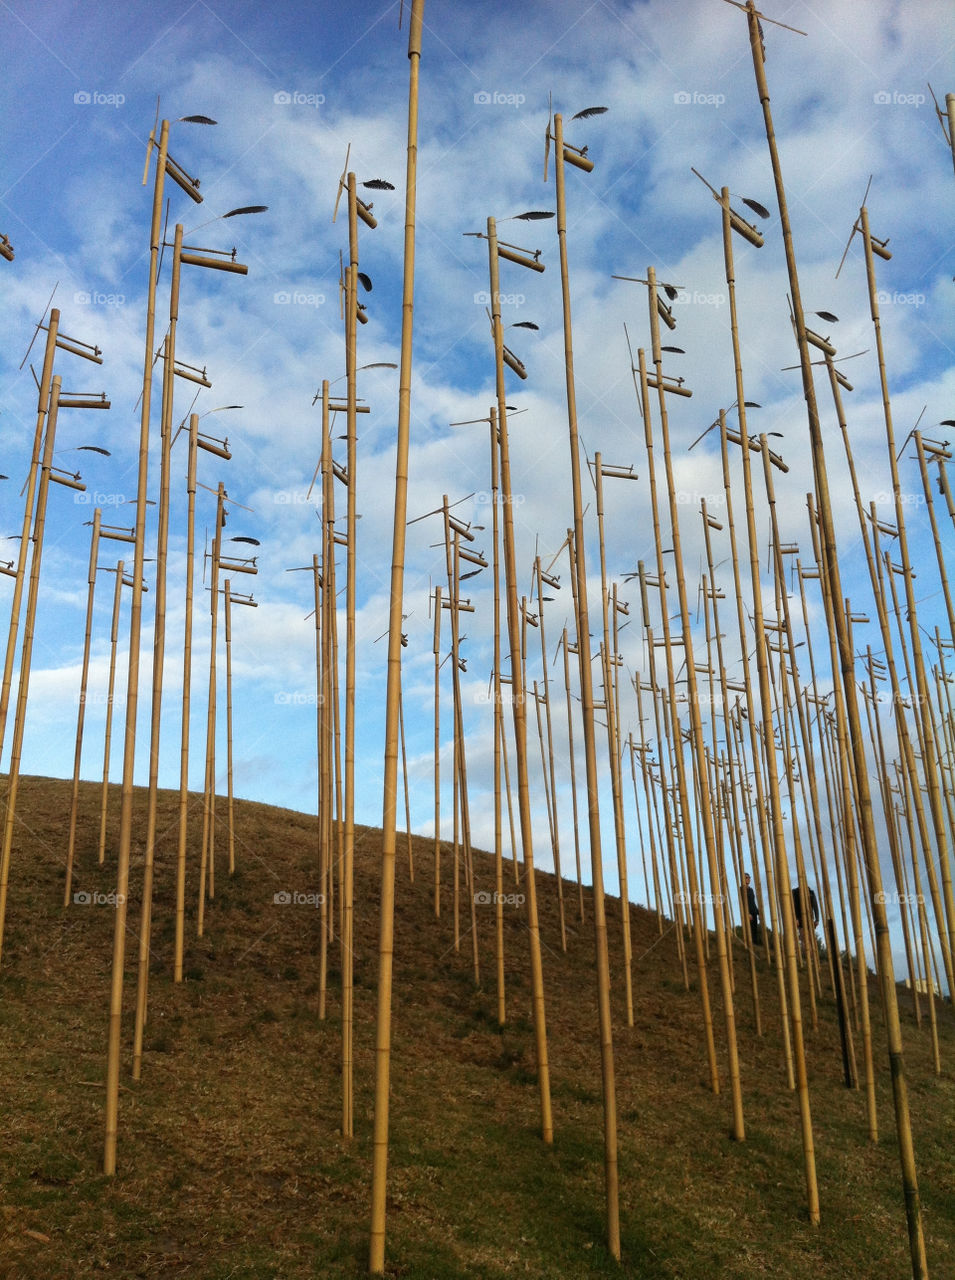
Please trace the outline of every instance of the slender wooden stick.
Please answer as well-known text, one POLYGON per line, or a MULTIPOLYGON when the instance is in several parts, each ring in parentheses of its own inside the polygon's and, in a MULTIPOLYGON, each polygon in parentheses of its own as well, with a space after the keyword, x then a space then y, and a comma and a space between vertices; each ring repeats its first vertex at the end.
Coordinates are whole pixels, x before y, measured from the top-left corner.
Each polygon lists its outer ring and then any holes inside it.
POLYGON ((424 0, 412 0, 408 53, 410 65, 401 350, 389 627, 385 746, 384 759, 379 961, 376 1031, 376 1059, 369 1271, 376 1275, 384 1272, 391 1046, 391 1009, 394 931, 398 740, 398 695, 400 675, 411 394, 417 149, 418 76, 421 52, 424 0))
POLYGON ((80 688, 78 707, 70 813, 68 842, 63 905, 68 906, 70 902, 76 833, 80 772, 91 645, 92 622, 102 508, 96 507, 93 516, 88 577, 88 591, 80 688))
POLYGON ((605 908, 599 802, 599 785, 595 738, 587 578, 572 337, 571 308, 568 264, 565 183, 565 154, 562 116, 558 112, 553 119, 554 128, 557 225, 561 280, 565 371, 574 519, 573 555, 577 580, 577 642, 586 769, 593 892, 598 998, 598 1016, 601 1056, 604 1117, 604 1149, 607 1246, 613 1258, 620 1259, 620 1239, 616 1095, 610 999, 610 979, 605 908))

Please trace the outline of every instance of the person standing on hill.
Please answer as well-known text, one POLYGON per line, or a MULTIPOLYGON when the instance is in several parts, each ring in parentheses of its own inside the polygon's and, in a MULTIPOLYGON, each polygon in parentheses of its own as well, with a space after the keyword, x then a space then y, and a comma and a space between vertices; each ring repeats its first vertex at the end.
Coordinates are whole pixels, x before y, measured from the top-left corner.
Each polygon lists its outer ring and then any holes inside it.
POLYGON ((755 892, 752 886, 750 874, 745 873, 745 888, 746 906, 750 921, 751 938, 754 945, 760 945, 761 941, 759 925, 759 911, 755 892))
MULTIPOLYGON (((803 938, 803 928, 802 895, 804 891, 799 885, 792 889, 793 910, 800 938, 803 938)), ((811 915, 813 932, 818 925, 819 921, 819 909, 817 899, 813 889, 809 886, 805 891, 811 915)))

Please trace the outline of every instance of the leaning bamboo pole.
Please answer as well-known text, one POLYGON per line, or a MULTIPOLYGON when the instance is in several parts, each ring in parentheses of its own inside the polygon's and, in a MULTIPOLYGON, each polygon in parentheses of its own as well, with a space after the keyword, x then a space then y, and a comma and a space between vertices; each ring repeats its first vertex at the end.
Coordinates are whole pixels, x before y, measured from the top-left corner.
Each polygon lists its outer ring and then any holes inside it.
MULTIPOLYGON (((60 313, 58 309, 52 308, 49 316, 42 369, 38 388, 37 417, 26 484, 26 497, 17 558, 2 682, 0 686, 0 754, 2 754, 17 644, 23 591, 27 578, 27 564, 31 546, 30 536, 43 449, 44 433, 50 401, 50 394, 57 343, 60 313)), ((0 946, 2 942, 3 920, 0 916, 0 946)))
MULTIPOLYGON (((649 322, 655 374, 652 383, 658 390, 658 411, 668 499, 677 594, 679 603, 689 713, 692 756, 696 763, 703 839, 700 857, 705 853, 713 902, 716 952, 723 1002, 732 1111, 732 1135, 738 1141, 745 1140, 745 1131, 734 1003, 722 909, 719 901, 720 883, 715 832, 701 716, 680 530, 679 511, 670 444, 666 381, 663 373, 655 274, 653 267, 647 268, 649 322)), ((688 820, 692 810, 683 807, 688 820)), ((687 854, 690 863, 691 853, 688 847, 687 854)), ((682 762, 682 749, 677 758, 682 762)))
POLYGON ((622 793, 621 764, 618 742, 617 709, 614 694, 614 664, 617 658, 616 649, 611 647, 610 618, 610 589, 607 571, 603 482, 604 475, 637 478, 620 467, 605 468, 599 451, 594 457, 593 472, 596 496, 601 584, 602 632, 601 658, 605 712, 607 720, 608 754, 621 909, 625 1004, 628 1028, 634 1025, 630 905, 625 828, 622 793))
MULTIPOLYGON (((61 396, 61 378, 56 374, 52 379, 49 398, 31 538, 33 542, 15 707, 13 732, 9 762, 0 864, 0 944, 3 934, 16 816, 28 696, 30 684, 46 514, 50 482, 55 479, 76 489, 86 489, 80 481, 54 474, 52 464, 59 407, 67 404, 67 396, 61 396)), ((104 400, 103 407, 110 407, 104 400)))
POLYGON ((879 970, 887 1022, 887 1035, 913 1277, 918 1280, 927 1275, 927 1262, 923 1232, 896 991, 894 982, 891 943, 884 904, 881 900, 881 873, 858 709, 853 680, 854 660, 840 603, 843 598, 821 428, 816 402, 811 361, 781 167, 776 144, 765 73, 762 36, 754 0, 747 0, 746 9, 752 57, 773 171, 784 244, 806 406, 824 555, 821 567, 830 580, 833 608, 828 620, 831 628, 835 624, 850 731, 862 841, 877 931, 879 970))
POLYGON ((391 1048, 391 1012, 394 934, 398 743, 398 695, 400 677, 411 394, 417 149, 418 76, 421 52, 424 0, 412 0, 408 53, 410 66, 401 343, 397 429, 396 472, 390 594, 384 766, 380 908, 379 966, 376 1023, 376 1054, 369 1271, 376 1275, 384 1272, 391 1048))
POLYGON ((540 640, 543 678, 543 702, 545 714, 546 734, 545 772, 544 781, 550 797, 551 829, 562 951, 566 952, 567 945, 562 872, 561 872, 554 743, 550 696, 550 685, 543 605, 544 601, 543 590, 545 584, 552 589, 559 589, 558 579, 542 571, 539 555, 535 560, 535 578, 537 586, 537 611, 540 640))
POLYGON ((563 661, 565 698, 568 734, 568 754, 570 773, 570 786, 575 847, 575 860, 577 880, 579 921, 582 925, 584 921, 584 903, 582 878, 576 776, 576 765, 573 726, 573 707, 570 680, 570 661, 571 643, 568 638, 567 628, 563 627, 561 642, 563 661))
MULTIPOLYGON (((674 661, 672 655, 673 643, 689 648, 690 641, 686 631, 675 642, 671 635, 664 556, 665 552, 661 534, 652 423, 650 413, 649 381, 643 348, 638 351, 640 389, 644 426, 654 542, 657 560, 656 578, 661 600, 662 643, 666 656, 666 686, 664 692, 664 706, 672 717, 672 730, 666 737, 672 753, 678 798, 678 809, 684 820, 684 863, 689 879, 689 891, 684 897, 694 941, 699 991, 702 1007, 704 1038, 711 1088, 714 1093, 720 1093, 720 1085, 705 957, 703 900, 697 877, 695 852, 690 823, 690 804, 686 781, 686 767, 683 749, 683 740, 677 709, 674 661)), ((648 617, 648 608, 644 601, 644 618, 648 617)), ((656 297, 654 293, 653 304, 655 311, 656 297)))
POLYGON ((506 1019, 506 1004, 504 950, 502 801, 501 792, 502 753, 504 742, 501 671, 500 531, 499 526, 500 455, 497 410, 492 405, 489 412, 490 434, 490 490, 492 547, 493 637, 491 688, 493 703, 493 770, 495 890, 496 895, 495 940, 497 1007, 498 1025, 504 1026, 506 1019))
POLYGON ((947 925, 949 950, 955 956, 955 890, 953 886, 951 853, 942 805, 937 755, 932 723, 932 705, 928 690, 914 588, 914 574, 912 570, 897 461, 890 398, 886 373, 875 271, 873 239, 870 233, 867 208, 863 205, 860 210, 860 223, 864 246, 871 318, 875 337, 887 448, 895 510, 895 519, 911 640, 911 650, 916 682, 916 722, 922 725, 923 765, 937 847, 947 925))
MULTIPOLYGON (((569 155, 572 163, 588 172, 594 163, 564 149, 562 114, 556 113, 553 119, 558 240, 561 282, 565 380, 570 452, 574 523, 573 553, 577 584, 576 614, 582 720, 584 735, 597 965, 598 1011, 604 1117, 604 1155, 607 1246, 613 1258, 620 1258, 620 1241, 616 1096, 610 1000, 610 979, 605 907, 599 804, 599 784, 596 755, 585 537, 584 531, 572 337, 571 304, 568 266, 565 179, 565 161, 569 155)), ((548 125, 548 146, 551 135, 548 125)))
MULTIPOLYGON (((492 301, 492 326, 495 356, 496 392, 501 460, 501 498, 503 506, 503 540, 507 597, 507 621, 511 663, 511 699, 517 769, 518 803, 525 878, 528 933, 530 947, 532 1003, 541 1115, 542 1140, 548 1145, 554 1141, 539 919, 537 903, 527 749, 527 722, 520 628, 510 457, 504 373, 504 347, 502 333, 497 229, 495 219, 489 216, 487 223, 490 292, 492 301)), ((533 270, 543 270, 543 264, 533 262, 533 270)))
POLYGON ((103 776, 101 785, 98 854, 98 863, 102 866, 105 861, 106 833, 107 829, 109 777, 112 740, 112 729, 117 658, 121 591, 123 585, 131 585, 131 580, 124 578, 124 561, 119 561, 115 570, 116 580, 114 591, 110 637, 110 652, 107 690, 103 758, 103 776))
POLYGON ((91 646, 92 623, 101 519, 101 508, 96 507, 93 514, 88 575, 88 588, 80 687, 78 706, 70 812, 67 854, 63 904, 67 907, 70 902, 76 833, 80 773, 91 646))

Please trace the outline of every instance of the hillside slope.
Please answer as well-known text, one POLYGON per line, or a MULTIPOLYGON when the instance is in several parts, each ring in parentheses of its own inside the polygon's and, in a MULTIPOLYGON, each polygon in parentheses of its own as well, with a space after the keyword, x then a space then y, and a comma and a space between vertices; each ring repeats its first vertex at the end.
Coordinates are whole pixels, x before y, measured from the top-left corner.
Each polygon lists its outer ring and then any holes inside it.
MULTIPOLYGON (((236 874, 226 873, 224 831, 218 836, 216 886, 203 938, 195 938, 196 848, 201 830, 201 798, 191 806, 186 981, 172 982, 176 796, 162 792, 149 1011, 142 1082, 129 1078, 141 870, 134 865, 130 902, 118 1173, 112 1180, 101 1175, 106 1036, 119 797, 113 788, 106 867, 96 866, 99 787, 84 783, 75 888, 91 900, 61 906, 70 784, 38 777, 22 781, 0 981, 0 1069, 4 1119, 0 1133, 0 1276, 34 1280, 100 1275, 208 1280, 361 1276, 367 1266, 380 834, 361 827, 356 847, 355 1138, 342 1140, 338 944, 331 949, 327 1018, 318 1019, 318 880, 314 816, 236 802, 236 874)), ((823 1222, 808 1224, 796 1099, 786 1088, 774 975, 757 963, 764 1035, 756 1037, 748 965, 736 949, 736 994, 747 1141, 730 1141, 728 1096, 709 1091, 696 984, 685 990, 671 927, 640 907, 631 908, 635 1027, 624 1025, 619 902, 608 900, 614 1003, 623 1265, 613 1265, 603 1246, 603 1138, 590 892, 579 924, 576 886, 565 883, 569 950, 561 953, 554 877, 539 876, 555 1142, 541 1144, 524 913, 516 902, 505 907, 508 1025, 497 1028, 492 905, 477 906, 481 985, 475 985, 466 909, 461 950, 453 948, 450 856, 445 845, 441 919, 433 913, 433 841, 414 838, 415 882, 409 881, 406 842, 399 837, 388 1235, 389 1274, 406 1278, 503 1277, 829 1278, 904 1277, 911 1274, 878 989, 871 985, 881 1142, 868 1142, 862 1093, 845 1090, 832 998, 823 993, 817 1030, 805 1025, 823 1222)), ((933 1075, 928 1027, 916 1028, 910 998, 903 1003, 903 1028, 930 1268, 934 1277, 955 1275, 955 1104, 952 1009, 939 1006, 943 1076, 933 1075)), ((476 855, 476 888, 493 891, 493 859, 476 855)), ((716 972, 710 983, 718 1046, 724 1043, 716 972)), ((506 891, 521 893, 508 867, 506 891)))

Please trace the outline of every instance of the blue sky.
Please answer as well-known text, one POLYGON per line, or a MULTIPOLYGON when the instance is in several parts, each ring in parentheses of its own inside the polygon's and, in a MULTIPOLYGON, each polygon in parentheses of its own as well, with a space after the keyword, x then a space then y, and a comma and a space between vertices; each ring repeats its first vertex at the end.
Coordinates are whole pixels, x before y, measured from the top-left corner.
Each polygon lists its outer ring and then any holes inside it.
MULTIPOLYGON (((65 390, 107 390, 110 413, 60 416, 58 463, 81 470, 108 523, 132 524, 151 184, 139 185, 153 116, 211 115, 216 128, 173 123, 169 151, 201 184, 201 207, 172 187, 169 229, 182 220, 188 244, 237 249, 248 278, 185 270, 177 353, 212 379, 195 410, 243 404, 202 424, 232 444, 231 464, 202 459, 199 479, 243 504, 229 530, 261 540, 255 609, 234 617, 236 793, 302 810, 314 807, 314 642, 308 574, 288 573, 318 552, 316 503, 305 497, 319 451, 316 387, 345 373, 336 283, 347 227, 330 219, 347 146, 358 179, 389 178, 398 190, 376 193, 377 231, 361 230, 361 265, 374 281, 359 342, 359 365, 398 359, 408 58, 397 5, 207 4, 3 4, 6 60, 0 152, 0 225, 17 254, 0 272, 6 340, 0 358, 3 537, 16 533, 36 406, 30 370, 16 370, 54 285, 63 332, 103 348, 101 370, 60 354, 65 390), (262 203, 267 215, 215 222, 229 208, 262 203), (95 442, 113 455, 68 452, 95 442)), ((636 347, 649 345, 645 291, 612 275, 645 276, 647 265, 684 288, 674 340, 687 352, 674 367, 695 394, 671 406, 671 431, 692 597, 701 553, 699 496, 722 493, 714 438, 687 454, 686 447, 735 397, 717 205, 690 170, 772 208, 762 250, 735 243, 746 393, 764 407, 750 429, 781 431, 789 472, 777 493, 785 534, 809 555, 807 439, 786 298, 785 268, 743 14, 721 1, 457 6, 433 0, 426 9, 422 64, 411 516, 469 496, 459 515, 486 524, 487 432, 447 423, 486 415, 493 396, 485 243, 462 234, 528 209, 554 207, 541 173, 549 92, 566 119, 587 105, 607 105, 607 115, 567 127, 569 140, 589 146, 595 170, 568 178, 569 234, 580 428, 587 451, 638 471, 641 482, 607 487, 608 554, 616 578, 652 558, 643 443, 623 325, 636 347)), ((867 502, 891 487, 859 238, 838 281, 833 277, 871 174, 870 222, 895 255, 878 266, 883 331, 898 444, 919 417, 929 437, 955 412, 951 155, 928 95, 953 89, 953 37, 948 4, 784 3, 766 12, 807 35, 766 27, 767 69, 806 307, 838 314, 839 325, 819 326, 851 360, 850 430, 867 502)), ((533 554, 556 555, 571 519, 556 239, 552 224, 502 223, 515 242, 542 251, 543 277, 509 267, 502 276, 505 323, 537 323, 506 338, 528 366, 529 380, 508 390, 523 411, 512 423, 519 562, 529 590, 533 554)), ((372 408, 359 422, 359 821, 378 824, 387 594, 397 383, 389 369, 363 373, 359 393, 372 408)), ((71 773, 92 503, 52 493, 24 758, 27 773, 71 773)), ((431 586, 444 572, 436 518, 409 532, 405 689, 415 830, 431 830, 431 586)), ((490 602, 487 575, 472 581, 465 690, 475 841, 491 843, 489 704, 490 602)), ((161 784, 177 785, 185 454, 174 461, 167 690, 161 784)), ((846 592, 873 617, 840 443, 825 385, 819 386, 846 592)), ((942 624, 942 608, 912 450, 900 462, 927 629, 942 624)), ((98 776, 111 588, 104 572, 98 588, 84 777, 98 776)), ((196 630, 194 779, 200 785, 206 621, 196 630)), ((565 587, 547 617, 551 648, 570 612, 566 562, 558 563, 565 587)), ((638 619, 623 636, 629 671, 647 670, 638 619)), ((599 604, 593 506, 588 567, 599 604)), ((213 500, 200 491, 199 529, 212 525, 213 500)), ((188 414, 192 394, 179 384, 174 420, 188 414)), ((136 780, 145 778, 146 738, 140 737, 136 780)), ((160 283, 157 334, 161 333, 168 273, 160 283)), ((882 648, 874 623, 856 640, 882 648)))

